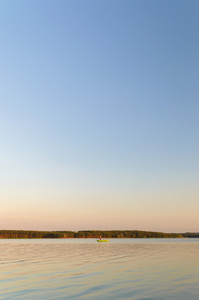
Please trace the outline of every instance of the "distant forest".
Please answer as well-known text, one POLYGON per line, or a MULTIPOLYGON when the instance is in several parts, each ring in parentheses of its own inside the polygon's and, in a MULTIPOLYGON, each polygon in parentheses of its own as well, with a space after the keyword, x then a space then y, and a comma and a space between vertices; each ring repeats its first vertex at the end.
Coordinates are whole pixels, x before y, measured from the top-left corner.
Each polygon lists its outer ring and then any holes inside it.
POLYGON ((103 238, 184 238, 182 237, 189 238, 199 238, 199 233, 184 233, 180 234, 172 233, 166 233, 146 231, 129 230, 123 231, 118 230, 106 231, 101 231, 97 230, 97 231, 92 230, 90 231, 77 231, 79 232, 71 231, 35 231, 15 230, 0 230, 0 239, 30 239, 53 238, 99 238, 100 236, 103 238))

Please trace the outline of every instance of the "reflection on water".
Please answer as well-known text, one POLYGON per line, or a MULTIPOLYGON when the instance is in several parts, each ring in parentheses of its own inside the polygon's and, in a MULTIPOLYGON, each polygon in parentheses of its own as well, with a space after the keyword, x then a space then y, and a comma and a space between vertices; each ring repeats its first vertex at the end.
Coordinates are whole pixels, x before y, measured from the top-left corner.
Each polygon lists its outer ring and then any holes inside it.
POLYGON ((70 240, 0 240, 0 298, 3 299, 149 299, 164 300, 169 299, 194 300, 199 299, 199 292, 198 288, 199 280, 199 239, 194 239, 136 240, 132 239, 120 240, 112 240, 108 243, 97 243, 96 240, 72 239, 70 240))

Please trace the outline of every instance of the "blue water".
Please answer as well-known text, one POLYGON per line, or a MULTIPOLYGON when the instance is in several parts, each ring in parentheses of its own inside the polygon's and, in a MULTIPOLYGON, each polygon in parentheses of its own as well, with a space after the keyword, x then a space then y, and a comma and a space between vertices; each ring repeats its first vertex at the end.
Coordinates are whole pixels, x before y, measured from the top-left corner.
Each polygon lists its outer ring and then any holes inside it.
POLYGON ((142 299, 167 300, 165 299, 195 300, 199 300, 199 239, 113 239, 108 243, 98 243, 93 239, 70 239, 54 240, 49 239, 47 240, 0 240, 0 299, 122 299, 142 299))

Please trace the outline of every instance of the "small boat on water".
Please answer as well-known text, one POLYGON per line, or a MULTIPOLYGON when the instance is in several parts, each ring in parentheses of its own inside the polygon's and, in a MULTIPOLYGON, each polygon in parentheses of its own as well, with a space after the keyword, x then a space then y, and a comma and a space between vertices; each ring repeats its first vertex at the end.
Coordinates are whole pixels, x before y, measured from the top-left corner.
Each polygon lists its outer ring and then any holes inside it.
POLYGON ((109 242, 109 240, 107 238, 106 240, 98 239, 97 242, 109 242))

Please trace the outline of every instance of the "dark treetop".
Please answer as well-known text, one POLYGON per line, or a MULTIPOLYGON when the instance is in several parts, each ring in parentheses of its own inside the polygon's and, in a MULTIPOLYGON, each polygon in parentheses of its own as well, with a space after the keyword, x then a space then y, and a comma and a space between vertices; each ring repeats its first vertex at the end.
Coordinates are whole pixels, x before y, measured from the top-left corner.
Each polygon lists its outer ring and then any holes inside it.
POLYGON ((99 236, 109 238, 179 238, 186 237, 191 238, 195 237, 195 238, 199 237, 199 233, 181 233, 183 234, 175 233, 171 233, 153 232, 149 231, 127 230, 113 230, 107 231, 93 230, 77 231, 79 232, 73 231, 36 231, 16 230, 0 230, 0 239, 18 239, 23 238, 21 239, 44 238, 99 238, 99 236))

